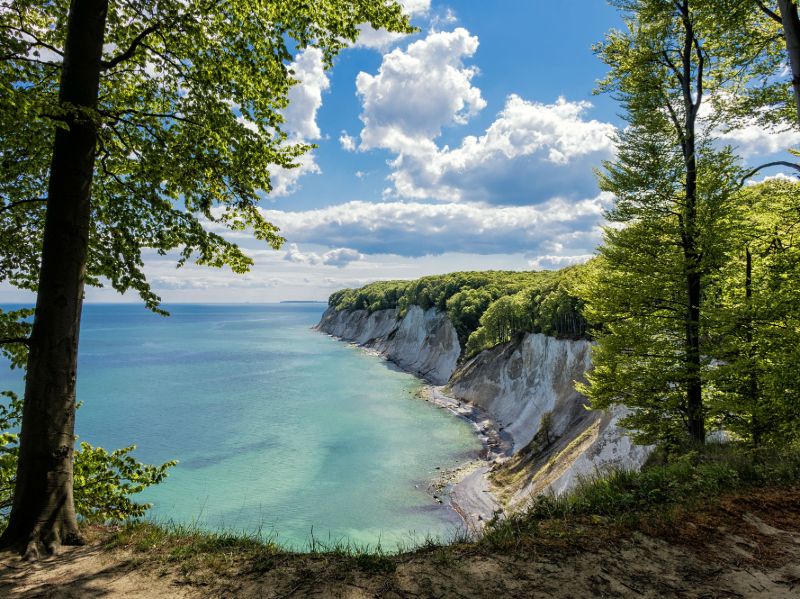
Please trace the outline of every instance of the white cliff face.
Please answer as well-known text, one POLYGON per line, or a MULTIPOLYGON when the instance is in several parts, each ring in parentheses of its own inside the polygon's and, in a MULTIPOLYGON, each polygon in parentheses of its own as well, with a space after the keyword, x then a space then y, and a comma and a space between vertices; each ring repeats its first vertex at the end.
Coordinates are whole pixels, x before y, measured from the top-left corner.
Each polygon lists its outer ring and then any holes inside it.
POLYGON ((591 366, 591 343, 584 340, 561 340, 541 334, 526 334, 517 340, 482 352, 456 369, 461 349, 455 330, 446 314, 436 309, 425 310, 413 305, 401 319, 395 309, 374 312, 326 310, 317 328, 334 336, 377 350, 405 370, 417 374, 438 385, 448 384, 454 397, 478 406, 513 439, 512 456, 494 466, 492 477, 501 488, 504 503, 510 507, 524 505, 531 497, 544 492, 562 493, 574 487, 582 478, 594 476, 610 468, 639 469, 650 454, 652 448, 635 445, 618 424, 626 410, 594 411, 588 409, 588 400, 575 390, 575 381, 585 381, 585 373, 591 366))
POLYGON ((403 318, 398 318, 398 311, 394 309, 377 311, 370 314, 366 311, 340 311, 330 308, 325 312, 317 328, 329 334, 376 350, 405 370, 416 374, 437 385, 446 384, 455 369, 461 350, 456 332, 446 314, 436 309, 424 310, 417 306, 411 306, 403 318))
POLYGON ((553 436, 561 435, 570 422, 574 413, 587 402, 574 388, 574 382, 584 380, 584 374, 591 364, 591 347, 588 341, 561 340, 541 334, 526 334, 520 343, 503 346, 483 352, 463 365, 450 382, 451 389, 456 396, 482 407, 512 436, 515 448, 520 449, 527 446, 539 429, 544 413, 551 413, 551 428, 553 436))
POLYGON ((575 390, 575 381, 585 382, 585 374, 591 365, 591 343, 584 340, 562 340, 540 334, 527 334, 519 340, 483 352, 461 366, 451 379, 450 386, 455 396, 479 405, 510 434, 514 441, 513 458, 496 469, 498 481, 503 479, 503 470, 514 471, 513 484, 507 491, 507 504, 512 505, 523 503, 531 497, 544 492, 564 493, 583 478, 594 476, 611 468, 639 469, 650 454, 651 448, 635 445, 618 425, 626 410, 590 411, 588 400, 575 390))

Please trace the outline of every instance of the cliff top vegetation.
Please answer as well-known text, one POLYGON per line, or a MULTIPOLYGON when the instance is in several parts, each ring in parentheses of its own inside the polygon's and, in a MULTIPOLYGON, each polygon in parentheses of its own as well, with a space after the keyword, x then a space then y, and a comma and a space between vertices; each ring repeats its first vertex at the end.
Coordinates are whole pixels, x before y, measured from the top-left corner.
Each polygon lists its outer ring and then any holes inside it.
POLYGON ((568 267, 558 271, 509 271, 457 272, 443 275, 429 276, 410 281, 379 281, 357 289, 346 289, 335 292, 329 297, 329 305, 339 310, 366 310, 370 312, 387 309, 398 309, 402 316, 413 304, 425 309, 434 308, 447 312, 468 355, 473 355, 492 346, 508 341, 521 332, 539 332, 562 338, 582 338, 588 335, 587 323, 582 314, 583 304, 573 290, 587 266, 580 265, 568 267))

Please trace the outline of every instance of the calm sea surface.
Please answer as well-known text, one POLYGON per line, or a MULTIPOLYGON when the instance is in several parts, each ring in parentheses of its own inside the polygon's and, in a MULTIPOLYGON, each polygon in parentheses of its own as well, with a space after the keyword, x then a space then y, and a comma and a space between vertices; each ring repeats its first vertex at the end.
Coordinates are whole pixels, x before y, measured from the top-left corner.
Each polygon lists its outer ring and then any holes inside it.
MULTIPOLYGON (((421 383, 376 357, 309 329, 320 319, 323 304, 282 304, 278 305, 173 305, 169 319, 154 315, 137 305, 87 305, 84 310, 79 368, 77 433, 80 439, 110 449, 136 443, 138 459, 153 463, 179 459, 166 482, 140 496, 155 505, 149 516, 155 520, 194 523, 204 527, 273 535, 278 541, 302 550, 313 536, 324 541, 348 540, 391 548, 423 541, 426 535, 447 536, 454 532, 460 521, 424 491, 438 470, 455 465, 473 456, 480 446, 469 424, 414 397, 421 383)), ((19 372, 0 368, 0 388, 23 389, 19 372)))

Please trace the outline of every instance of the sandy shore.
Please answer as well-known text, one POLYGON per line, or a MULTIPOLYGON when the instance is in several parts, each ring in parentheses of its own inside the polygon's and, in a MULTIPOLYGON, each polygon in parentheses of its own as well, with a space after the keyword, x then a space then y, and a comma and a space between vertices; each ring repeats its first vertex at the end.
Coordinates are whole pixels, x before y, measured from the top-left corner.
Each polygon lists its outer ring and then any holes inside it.
POLYGON ((466 420, 472 424, 483 445, 483 450, 478 458, 451 470, 442 471, 441 475, 432 485, 431 492, 437 497, 447 501, 463 520, 468 532, 480 532, 487 521, 491 520, 495 515, 502 512, 502 507, 493 494, 488 475, 493 465, 499 461, 507 458, 513 450, 513 443, 509 435, 503 433, 502 429, 484 412, 472 404, 460 401, 446 394, 445 387, 427 385, 420 391, 421 398, 466 420))

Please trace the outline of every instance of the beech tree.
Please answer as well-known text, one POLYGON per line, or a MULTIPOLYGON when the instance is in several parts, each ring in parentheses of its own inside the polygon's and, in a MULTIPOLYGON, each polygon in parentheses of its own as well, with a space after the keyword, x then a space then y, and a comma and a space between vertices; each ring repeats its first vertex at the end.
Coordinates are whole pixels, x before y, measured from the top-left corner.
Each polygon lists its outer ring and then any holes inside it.
POLYGON ((800 127, 800 19, 798 12, 797 0, 777 0, 773 1, 763 0, 752 0, 761 12, 780 26, 783 40, 785 45, 786 62, 789 64, 791 76, 791 86, 793 94, 796 123, 800 127))
POLYGON ((600 90, 613 93, 625 109, 628 127, 619 134, 617 159, 605 164, 600 177, 600 188, 614 194, 617 202, 607 215, 610 221, 624 226, 607 228, 598 266, 582 292, 587 304, 587 318, 601 324, 594 353, 594 369, 584 390, 597 408, 620 402, 634 409, 627 423, 648 439, 672 439, 683 434, 696 443, 705 442, 704 373, 708 358, 703 346, 705 288, 710 274, 719 268, 724 244, 723 221, 733 193, 738 189, 736 159, 726 150, 716 150, 712 142, 713 118, 701 118, 701 108, 707 97, 725 91, 744 56, 713 54, 705 44, 717 24, 705 0, 613 0, 625 20, 625 31, 611 31, 596 51, 611 69, 600 90))
POLYGON ((65 544, 81 544, 72 493, 76 375, 80 319, 85 285, 109 284, 119 292, 136 291, 151 310, 160 311, 159 300, 144 277, 142 250, 179 251, 179 265, 189 261, 244 272, 253 262, 236 245, 210 230, 209 224, 239 230, 250 227, 257 238, 277 249, 283 240, 258 208, 259 197, 270 190, 270 171, 290 167, 309 146, 290 142, 280 126, 289 88, 295 82, 288 67, 295 52, 311 46, 321 49, 328 67, 337 53, 357 37, 359 23, 405 32, 412 31, 398 4, 385 0, 117 0, 4 0, 0 5, 0 227, 0 280, 36 292, 36 307, 29 336, 16 314, 1 317, 3 351, 27 367, 15 492, 9 523, 0 540, 3 547, 18 547, 32 557, 65 544))

